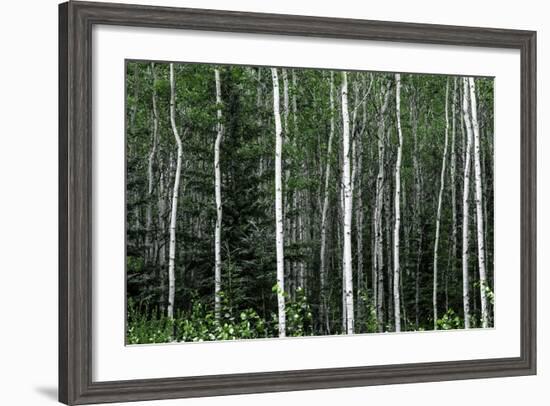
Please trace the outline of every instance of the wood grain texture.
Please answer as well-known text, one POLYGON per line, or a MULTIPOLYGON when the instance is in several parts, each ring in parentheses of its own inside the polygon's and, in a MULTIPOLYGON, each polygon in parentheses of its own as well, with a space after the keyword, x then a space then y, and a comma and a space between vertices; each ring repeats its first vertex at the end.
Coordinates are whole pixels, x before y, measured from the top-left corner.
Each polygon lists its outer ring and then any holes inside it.
POLYGON ((536 374, 536 32, 527 31, 297 16, 98 3, 70 2, 59 5, 59 325, 59 400, 66 404, 81 404, 298 390, 525 375, 536 374), (104 382, 92 382, 92 247, 91 232, 92 228, 91 67, 91 33, 93 24, 204 30, 261 34, 278 34, 364 40, 519 49, 521 54, 521 329, 521 356, 514 358, 289 371, 178 378, 104 382))

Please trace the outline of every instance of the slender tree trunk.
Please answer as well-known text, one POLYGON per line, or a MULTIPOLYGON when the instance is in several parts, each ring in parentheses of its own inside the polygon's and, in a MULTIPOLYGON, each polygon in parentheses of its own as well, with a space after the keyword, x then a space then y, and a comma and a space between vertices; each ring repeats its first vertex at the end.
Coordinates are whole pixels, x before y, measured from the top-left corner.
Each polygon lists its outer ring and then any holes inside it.
POLYGON ((169 277, 169 292, 167 313, 169 318, 173 319, 174 309, 175 285, 175 264, 177 215, 178 195, 181 171, 182 157, 182 142, 176 124, 176 117, 175 105, 176 101, 174 71, 173 63, 170 63, 170 118, 172 129, 177 145, 177 162, 174 180, 170 225, 169 260, 168 279, 169 277))
POLYGON ((286 337, 286 320, 284 291, 284 227, 282 193, 282 145, 283 141, 282 136, 282 130, 280 112, 280 102, 278 73, 276 68, 271 68, 273 85, 273 105, 275 124, 275 200, 276 222, 276 240, 277 274, 277 289, 278 311, 278 329, 279 337, 286 337))
POLYGON ((480 142, 479 127, 477 117, 477 107, 475 85, 475 81, 473 77, 468 78, 470 95, 473 134, 474 138, 474 160, 476 208, 477 220, 477 238, 480 288, 481 310, 481 319, 483 328, 487 328, 489 324, 488 305, 486 288, 487 286, 485 256, 484 233, 484 224, 482 204, 482 178, 480 162, 480 142))
MULTIPOLYGON (((341 327, 343 334, 347 334, 347 324, 348 320, 347 315, 347 306, 346 283, 346 268, 347 270, 345 251, 345 228, 344 224, 345 220, 345 199, 344 194, 345 194, 343 181, 341 179, 339 192, 340 200, 340 206, 339 204, 340 214, 339 218, 340 232, 342 237, 340 247, 341 251, 338 256, 341 260, 341 273, 340 271, 341 279, 341 304, 342 308, 341 327)), ((343 168, 343 148, 341 148, 340 168, 343 168)), ((341 172, 341 173, 343 177, 343 172, 341 172)))
POLYGON ((447 81, 445 97, 445 133, 444 148, 441 168, 440 181, 440 185, 438 199, 436 219, 436 228, 435 235, 434 254, 433 277, 433 322, 434 330, 437 330, 437 325, 438 315, 437 310, 438 282, 438 255, 440 231, 441 214, 442 208, 443 193, 445 185, 445 176, 447 156, 449 126, 448 113, 448 104, 449 82, 447 81))
POLYGON ((394 210, 395 214, 393 250, 394 268, 393 286, 394 306, 395 329, 396 333, 401 331, 401 322, 400 283, 400 258, 399 254, 400 242, 399 236, 401 218, 400 209, 401 177, 401 170, 402 150, 403 140, 401 124, 401 112, 400 108, 401 102, 401 79, 400 74, 395 74, 396 84, 396 114, 397 118, 398 142, 397 159, 395 171, 395 191, 394 210))
POLYGON ((467 138, 464 159, 463 207, 463 223, 462 230, 463 234, 462 243, 462 262, 463 284, 463 304, 465 329, 470 328, 469 274, 468 264, 469 256, 468 248, 469 244, 469 203, 471 154, 472 134, 469 109, 468 80, 463 77, 463 110, 464 124, 466 128, 467 138))
POLYGON ((350 155, 350 128, 348 105, 348 87, 347 72, 342 72, 341 102, 342 106, 343 148, 343 159, 342 170, 344 222, 343 221, 344 245, 343 259, 344 267, 343 271, 345 284, 346 330, 346 334, 353 334, 354 328, 354 313, 353 290, 352 265, 351 230, 352 214, 352 201, 350 155))
MULTIPOLYGON (((394 311, 393 282, 393 246, 392 242, 393 224, 392 201, 393 197, 392 192, 391 175, 393 170, 391 167, 391 163, 388 163, 388 168, 386 168, 387 178, 387 187, 385 187, 384 200, 384 219, 383 226, 385 234, 385 240, 387 281, 387 324, 390 331, 395 327, 394 311)), ((391 134, 391 127, 387 129, 386 142, 390 146, 391 134)))
POLYGON ((224 128, 222 122, 222 113, 221 84, 219 68, 215 68, 215 75, 216 100, 217 110, 217 134, 214 147, 214 161, 215 183, 216 224, 215 227, 215 318, 219 320, 221 308, 221 299, 220 295, 221 289, 221 275, 222 271, 221 248, 222 205, 221 186, 220 155, 220 145, 222 141, 224 128))

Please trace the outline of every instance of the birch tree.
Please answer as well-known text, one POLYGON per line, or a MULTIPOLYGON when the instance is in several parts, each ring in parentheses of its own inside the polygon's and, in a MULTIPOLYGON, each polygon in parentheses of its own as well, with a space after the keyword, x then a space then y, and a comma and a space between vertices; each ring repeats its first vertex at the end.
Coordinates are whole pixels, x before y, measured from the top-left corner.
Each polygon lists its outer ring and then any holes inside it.
POLYGON ((470 119, 469 106, 469 95, 468 80, 463 77, 463 104, 462 102, 464 124, 466 128, 467 137, 464 159, 463 203, 462 246, 462 266, 463 288, 463 298, 464 326, 467 330, 470 327, 469 271, 468 267, 469 257, 469 200, 470 182, 471 150, 472 138, 473 138, 470 119))
POLYGON ((342 110, 343 144, 343 157, 342 172, 343 194, 343 203, 344 219, 343 223, 344 243, 343 262, 344 266, 343 270, 344 278, 345 306, 346 330, 346 334, 353 334, 354 326, 353 280, 352 275, 352 258, 351 235, 352 209, 351 170, 350 162, 351 154, 349 113, 348 108, 348 81, 346 72, 342 72, 341 99, 342 110))
POLYGON ((273 108, 275 124, 275 197, 276 231, 277 294, 278 308, 278 331, 279 337, 286 337, 286 321, 284 289, 284 226, 282 199, 282 145, 283 141, 282 136, 282 129, 280 113, 280 102, 278 73, 276 68, 271 68, 273 87, 273 108))
POLYGON ((487 328, 489 324, 487 290, 486 266, 485 262, 484 229, 484 224, 482 202, 482 185, 480 159, 480 138, 478 121, 477 116, 477 107, 475 81, 473 77, 468 78, 470 97, 473 135, 474 141, 474 161, 475 183, 475 195, 477 226, 477 237, 480 291, 481 309, 481 319, 483 328, 487 328))
POLYGON ((217 116, 217 134, 214 147, 214 161, 215 183, 216 224, 215 227, 215 317, 219 320, 221 307, 221 299, 220 295, 221 289, 221 275, 222 271, 221 248, 222 205, 221 188, 220 153, 220 145, 222 141, 223 134, 222 113, 221 84, 219 68, 215 68, 215 84, 216 94, 217 116))
POLYGON ((174 309, 175 285, 175 266, 176 244, 177 211, 178 203, 178 196, 181 172, 183 147, 182 142, 176 123, 176 95, 175 88, 174 67, 173 63, 170 63, 170 120, 173 133, 177 146, 177 159, 173 190, 171 211, 170 224, 169 255, 169 266, 168 273, 169 285, 168 306, 167 311, 169 319, 173 319, 174 309))
POLYGON ((439 192, 438 197, 436 219, 436 225, 433 262, 433 309, 433 316, 434 330, 438 329, 437 328, 438 313, 437 310, 438 282, 438 255, 440 231, 441 215, 442 207, 443 193, 445 186, 445 175, 446 167, 449 129, 448 108, 448 103, 449 83, 447 80, 445 96, 445 132, 444 147, 441 167, 439 192))
POLYGON ((401 174, 401 167, 403 138, 401 124, 401 78, 400 74, 395 74, 396 86, 396 112, 397 120, 398 140, 397 159, 395 173, 395 189, 394 210, 395 214, 393 251, 394 265, 393 291, 394 303, 395 332, 401 332, 401 316, 400 311, 401 307, 400 298, 400 258, 399 254, 400 242, 399 236, 401 215, 400 212, 401 174))

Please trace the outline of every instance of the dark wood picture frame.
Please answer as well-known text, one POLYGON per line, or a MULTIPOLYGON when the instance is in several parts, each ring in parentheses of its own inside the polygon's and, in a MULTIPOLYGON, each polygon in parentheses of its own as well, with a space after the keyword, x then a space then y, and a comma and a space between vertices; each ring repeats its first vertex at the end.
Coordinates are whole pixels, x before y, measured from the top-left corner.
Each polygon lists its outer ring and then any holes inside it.
POLYGON ((435 25, 207 10, 80 2, 71 2, 59 5, 59 400, 66 404, 82 404, 254 393, 479 378, 527 375, 536 374, 536 32, 528 31, 435 25), (509 358, 305 370, 121 381, 96 382, 92 380, 92 212, 92 82, 92 28, 93 24, 271 34, 464 46, 519 49, 521 57, 521 221, 520 249, 521 277, 521 348, 519 357, 509 358))

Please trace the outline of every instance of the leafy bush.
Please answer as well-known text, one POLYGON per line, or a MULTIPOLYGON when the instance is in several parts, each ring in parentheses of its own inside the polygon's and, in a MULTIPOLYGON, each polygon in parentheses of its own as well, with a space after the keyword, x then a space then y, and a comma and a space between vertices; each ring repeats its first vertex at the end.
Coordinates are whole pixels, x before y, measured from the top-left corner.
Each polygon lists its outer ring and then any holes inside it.
POLYGON ((261 338, 271 336, 267 323, 252 309, 247 309, 235 315, 225 306, 222 307, 218 321, 213 311, 208 311, 202 303, 196 302, 193 306, 192 311, 188 314, 184 314, 180 313, 174 320, 175 326, 175 341, 196 341, 230 340, 254 338, 261 338))
POLYGON ((446 313, 442 317, 437 320, 438 329, 445 330, 456 329, 463 328, 464 322, 452 309, 448 309, 446 313))
POLYGON ((363 310, 363 320, 358 320, 361 324, 358 326, 360 331, 364 331, 368 333, 374 333, 378 331, 377 319, 376 314, 376 306, 371 296, 369 296, 369 292, 366 288, 359 291, 362 300, 363 310))
POLYGON ((148 311, 147 307, 136 305, 132 300, 128 300, 128 316, 126 336, 127 344, 141 344, 164 343, 172 341, 174 329, 174 322, 167 317, 155 310, 149 317, 147 317, 148 311))
MULTIPOLYGON (((177 312, 173 320, 162 314, 157 309, 151 311, 146 305, 139 305, 129 299, 128 303, 127 344, 138 344, 161 343, 178 341, 193 342, 277 337, 277 329, 276 316, 272 315, 271 320, 265 320, 255 310, 250 308, 239 311, 234 311, 229 304, 229 300, 221 292, 222 304, 219 318, 217 320, 214 312, 198 300, 194 302, 192 309, 188 312, 177 312)), ((308 303, 304 290, 300 288, 296 294, 296 300, 286 303, 287 331, 288 336, 303 336, 313 334, 311 307, 308 303)))
POLYGON ((293 337, 311 335, 313 334, 312 323, 312 312, 310 306, 307 301, 307 297, 303 288, 300 287, 296 289, 296 296, 295 300, 286 304, 286 325, 287 335, 293 337))

